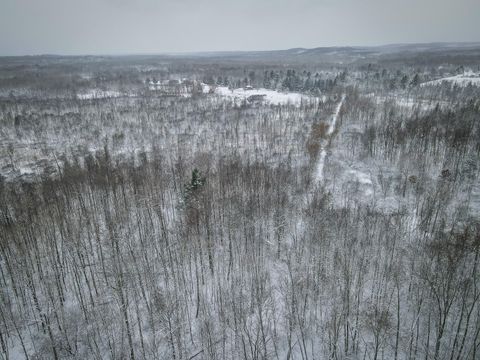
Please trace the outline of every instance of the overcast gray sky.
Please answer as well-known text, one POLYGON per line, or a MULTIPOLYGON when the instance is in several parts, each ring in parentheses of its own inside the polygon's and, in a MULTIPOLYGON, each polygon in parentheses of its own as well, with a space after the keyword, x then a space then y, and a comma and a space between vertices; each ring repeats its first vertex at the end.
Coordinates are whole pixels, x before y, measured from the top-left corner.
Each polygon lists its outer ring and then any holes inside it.
POLYGON ((0 0, 0 55, 45 54, 112 54, 234 50, 264 50, 306 47, 356 45, 375 45, 393 43, 451 41, 480 41, 480 0, 0 0))

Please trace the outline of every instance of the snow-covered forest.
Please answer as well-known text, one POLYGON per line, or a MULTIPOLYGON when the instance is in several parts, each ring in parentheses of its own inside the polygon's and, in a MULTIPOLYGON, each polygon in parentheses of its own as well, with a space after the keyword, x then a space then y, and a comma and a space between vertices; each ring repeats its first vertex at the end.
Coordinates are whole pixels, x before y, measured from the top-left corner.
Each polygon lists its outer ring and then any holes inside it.
POLYGON ((480 46, 438 47, 429 48, 305 49, 272 52, 163 56, 83 57, 34 56, 0 58, 0 359, 172 359, 179 360, 288 359, 452 359, 480 359, 480 70, 480 46))

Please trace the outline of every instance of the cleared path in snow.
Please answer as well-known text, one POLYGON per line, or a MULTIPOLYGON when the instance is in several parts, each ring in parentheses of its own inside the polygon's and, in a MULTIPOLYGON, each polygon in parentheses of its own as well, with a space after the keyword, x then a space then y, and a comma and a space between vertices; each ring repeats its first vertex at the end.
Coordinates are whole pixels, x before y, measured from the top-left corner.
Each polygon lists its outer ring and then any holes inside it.
MULTIPOLYGON (((321 148, 314 172, 312 181, 309 187, 302 197, 302 212, 306 211, 310 205, 312 200, 312 196, 315 191, 317 187, 323 183, 323 174, 325 161, 327 153, 325 147, 329 139, 335 130, 336 125, 339 114, 344 102, 347 95, 343 94, 340 101, 337 105, 335 111, 331 117, 331 119, 328 130, 326 132, 326 139, 321 143, 321 148)), ((303 216, 299 216, 295 228, 295 238, 301 239, 304 233, 306 224, 303 216)))
MULTIPOLYGON (((316 168, 314 175, 314 184, 317 185, 322 183, 324 178, 324 167, 326 155, 326 151, 325 146, 326 141, 324 141, 321 146, 321 148, 316 168)), ((333 133, 335 129, 337 120, 342 106, 343 106, 346 96, 347 95, 343 94, 339 103, 336 108, 335 112, 332 117, 331 124, 330 122, 329 127, 326 132, 327 140, 333 133)))

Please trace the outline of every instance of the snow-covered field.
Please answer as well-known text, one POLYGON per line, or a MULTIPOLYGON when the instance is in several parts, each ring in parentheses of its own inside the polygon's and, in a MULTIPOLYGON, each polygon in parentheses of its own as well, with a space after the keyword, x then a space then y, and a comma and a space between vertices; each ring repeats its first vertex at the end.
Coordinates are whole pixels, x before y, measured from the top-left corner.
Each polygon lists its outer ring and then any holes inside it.
POLYGON ((99 99, 106 98, 111 98, 120 97, 125 95, 118 91, 108 90, 93 89, 86 92, 81 93, 77 94, 77 98, 81 100, 99 99))
POLYGON ((415 109, 425 110, 423 111, 434 109, 438 105, 443 108, 451 105, 447 102, 444 102, 436 100, 413 98, 406 95, 386 96, 373 93, 365 95, 367 98, 371 98, 375 103, 379 105, 383 104, 387 102, 395 102, 396 105, 402 108, 414 110, 415 109))
POLYGON ((440 85, 444 83, 450 83, 452 86, 455 85, 462 87, 468 86, 470 84, 476 86, 480 86, 480 73, 476 73, 471 71, 461 74, 457 75, 448 77, 441 78, 436 80, 426 82, 421 84, 421 86, 433 86, 440 85))
MULTIPOLYGON (((314 101, 319 99, 298 93, 292 92, 281 92, 262 88, 256 89, 250 89, 238 88, 232 90, 224 86, 215 87, 215 94, 221 96, 230 98, 237 103, 246 100, 251 96, 263 96, 263 102, 267 104, 280 105, 285 105, 289 104, 299 106, 304 101, 314 101)), ((211 91, 209 87, 207 91, 211 91)))

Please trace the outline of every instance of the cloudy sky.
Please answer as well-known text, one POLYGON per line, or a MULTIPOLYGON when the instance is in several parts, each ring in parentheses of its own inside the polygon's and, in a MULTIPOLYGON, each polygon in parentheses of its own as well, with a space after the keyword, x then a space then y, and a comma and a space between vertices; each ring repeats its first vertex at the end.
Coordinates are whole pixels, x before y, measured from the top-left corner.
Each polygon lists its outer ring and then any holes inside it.
POLYGON ((0 0, 0 55, 45 54, 119 54, 235 50, 264 50, 303 47, 333 46, 448 41, 480 41, 480 0, 0 0))

